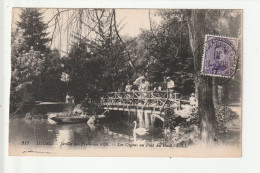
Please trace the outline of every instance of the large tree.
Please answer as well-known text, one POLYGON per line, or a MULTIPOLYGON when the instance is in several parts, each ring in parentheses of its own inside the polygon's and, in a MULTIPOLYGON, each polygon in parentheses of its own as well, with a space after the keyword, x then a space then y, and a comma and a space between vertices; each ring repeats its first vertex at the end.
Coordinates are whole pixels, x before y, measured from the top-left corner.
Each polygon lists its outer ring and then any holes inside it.
POLYGON ((190 44, 192 51, 194 60, 195 68, 196 66, 195 73, 197 74, 195 77, 195 85, 197 90, 198 106, 198 113, 201 119, 201 136, 202 140, 211 141, 216 138, 216 120, 213 102, 212 93, 212 77, 204 77, 200 75, 200 68, 201 60, 203 52, 204 38, 205 34, 207 34, 205 16, 207 11, 203 10, 189 10, 188 13, 188 22, 190 38, 190 44))
MULTIPOLYGON (((217 139, 216 122, 213 100, 217 101, 216 100, 216 93, 217 79, 212 77, 207 77, 200 74, 201 64, 204 42, 205 34, 216 34, 220 35, 225 34, 225 36, 239 37, 240 21, 240 12, 232 10, 187 10, 186 12, 188 21, 190 41, 190 45, 192 50, 194 62, 195 72, 195 84, 197 93, 198 101, 198 113, 201 119, 201 137, 203 141, 209 142, 217 139), (236 15, 236 23, 231 21, 235 19, 231 17, 236 15), (214 95, 212 91, 215 91, 214 95), (227 26, 230 24, 232 26, 227 26)), ((232 80, 226 84, 230 84, 235 80, 232 80)), ((240 76, 240 73, 237 74, 240 76)))
POLYGON ((20 15, 20 19, 16 25, 16 29, 12 33, 12 39, 11 44, 12 52, 11 56, 12 68, 11 93, 10 95, 11 103, 10 108, 11 112, 15 113, 22 109, 25 104, 32 103, 37 99, 41 98, 40 95, 42 90, 39 88, 42 84, 41 76, 44 76, 48 73, 43 74, 46 62, 46 58, 50 53, 50 49, 46 45, 49 40, 46 33, 47 25, 43 21, 42 13, 37 9, 23 9, 20 15))
POLYGON ((35 100, 35 92, 33 92, 38 90, 38 88, 36 88, 37 84, 36 79, 39 78, 39 77, 42 72, 44 60, 44 57, 41 57, 40 52, 32 49, 27 53, 22 53, 18 55, 20 56, 15 57, 11 57, 16 59, 12 61, 11 85, 10 102, 10 111, 13 115, 24 107, 25 104, 29 104, 34 102, 35 100))
POLYGON ((22 9, 22 11, 19 17, 20 17, 20 21, 17 22, 18 29, 23 31, 22 35, 24 39, 24 41, 22 45, 19 50, 20 52, 24 51, 28 52, 32 46, 34 50, 39 51, 43 54, 46 50, 46 45, 50 40, 51 39, 47 38, 48 34, 46 30, 48 26, 43 20, 42 14, 39 9, 35 9, 27 8, 26 9, 22 9))

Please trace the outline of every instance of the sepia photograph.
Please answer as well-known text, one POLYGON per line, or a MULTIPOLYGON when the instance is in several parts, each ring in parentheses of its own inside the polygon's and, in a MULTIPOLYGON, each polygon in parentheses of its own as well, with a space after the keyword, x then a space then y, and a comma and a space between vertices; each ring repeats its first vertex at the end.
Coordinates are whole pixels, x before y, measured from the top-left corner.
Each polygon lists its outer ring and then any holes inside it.
POLYGON ((9 113, 9 134, 8 151, 9 156, 65 156, 98 157, 102 156, 139 157, 241 157, 242 143, 242 109, 243 25, 243 9, 157 9, 83 8, 21 8, 12 8, 11 31, 11 75, 9 113))

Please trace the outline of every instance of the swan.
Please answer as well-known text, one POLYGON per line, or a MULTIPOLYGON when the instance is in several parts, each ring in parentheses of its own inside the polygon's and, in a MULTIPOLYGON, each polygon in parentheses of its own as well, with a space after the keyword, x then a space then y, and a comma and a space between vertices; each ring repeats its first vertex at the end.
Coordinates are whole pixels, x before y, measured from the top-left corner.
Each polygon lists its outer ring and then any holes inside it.
POLYGON ((91 131, 95 131, 96 127, 94 124, 86 124, 89 126, 90 130, 91 131))
POLYGON ((90 118, 87 122, 87 124, 94 124, 95 119, 96 120, 95 116, 94 116, 90 117, 90 118))
POLYGON ((144 135, 148 133, 148 129, 142 128, 136 128, 137 124, 136 120, 135 122, 134 120, 135 127, 134 125, 133 133, 136 134, 140 135, 144 135))
POLYGON ((106 114, 109 113, 109 110, 104 111, 102 114, 95 116, 98 118, 106 118, 106 114))
POLYGON ((136 144, 145 144, 146 141, 144 140, 137 140, 137 136, 135 132, 133 135, 133 143, 136 144))

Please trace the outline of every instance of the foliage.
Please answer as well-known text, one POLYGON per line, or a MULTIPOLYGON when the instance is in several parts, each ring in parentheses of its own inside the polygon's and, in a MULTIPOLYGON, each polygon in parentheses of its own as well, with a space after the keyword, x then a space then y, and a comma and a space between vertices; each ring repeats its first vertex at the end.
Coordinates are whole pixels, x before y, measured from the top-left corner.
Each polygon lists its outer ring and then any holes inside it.
POLYGON ((238 25, 234 26, 228 24, 233 22, 232 17, 234 12, 240 15, 241 11, 233 10, 203 10, 195 9, 193 10, 187 10, 186 12, 188 24, 189 28, 190 44, 193 54, 195 71, 198 75, 195 76, 196 93, 198 97, 198 111, 200 115, 201 119, 201 131, 206 132, 202 136, 204 141, 212 141, 216 139, 217 129, 217 122, 215 113, 214 104, 216 107, 217 93, 217 87, 215 87, 217 78, 208 77, 207 80, 200 74, 202 54, 203 54, 203 45, 205 34, 209 34, 230 36, 235 33, 234 37, 238 37, 237 33, 241 20, 236 21, 238 25), (213 83, 215 84, 213 88, 213 83), (200 25, 197 24, 200 23, 200 25))
MULTIPOLYGON (((200 117, 199 117, 197 108, 194 108, 189 118, 185 120, 180 121, 177 116, 173 116, 174 111, 171 109, 167 109, 165 118, 164 127, 172 130, 172 132, 168 132, 167 137, 173 141, 175 146, 186 146, 194 144, 198 142, 200 138, 200 117)), ((227 123, 228 122, 238 118, 238 114, 233 111, 229 108, 221 106, 218 106, 216 109, 217 135, 224 136, 227 134, 228 130, 226 125, 227 123)))
POLYGON ((69 93, 75 97, 77 103, 79 103, 86 97, 87 93, 89 93, 98 89, 98 85, 95 84, 100 80, 99 74, 100 76, 100 65, 99 60, 94 57, 93 58, 89 52, 87 52, 86 44, 82 43, 78 44, 80 45, 77 44, 73 45, 73 46, 68 56, 69 57, 63 57, 61 61, 63 65, 65 66, 61 68, 62 72, 68 74, 70 77, 68 82, 68 87, 67 89, 69 93))
POLYGON ((90 101, 90 99, 85 99, 85 100, 81 102, 82 107, 84 108, 84 112, 88 115, 92 116, 93 115, 98 115, 102 113, 103 112, 103 108, 101 104, 99 102, 95 101, 90 101))
MULTIPOLYGON (((141 75, 145 75, 148 79, 150 83, 157 86, 162 85, 164 77, 169 76, 174 80, 176 87, 176 92, 180 92, 183 95, 188 95, 193 92, 195 87, 194 80, 194 67, 189 39, 190 36, 186 12, 185 10, 159 10, 156 14, 162 19, 158 25, 151 20, 151 26, 150 30, 142 30, 141 34, 134 38, 126 37, 122 37, 118 34, 120 30, 119 25, 116 21, 115 10, 103 9, 83 9, 73 10, 78 18, 78 20, 73 16, 66 22, 68 28, 74 31, 70 33, 72 41, 68 55, 61 58, 59 50, 50 50, 47 46, 50 40, 47 36, 46 30, 48 26, 43 22, 43 16, 40 10, 36 9, 23 9, 19 19, 21 19, 17 24, 18 29, 12 32, 12 65, 11 110, 16 110, 22 102, 30 103, 35 100, 50 101, 63 101, 67 91, 71 95, 75 96, 76 103, 84 103, 86 107, 93 107, 93 110, 87 110, 92 114, 98 113, 100 108, 97 102, 104 91, 105 92, 123 90, 127 82, 132 82, 141 75), (61 81, 62 72, 68 74, 70 78, 68 82, 61 81), (86 31, 88 33, 86 37, 80 35, 86 31), (89 32, 94 32, 94 37, 89 36, 89 32)), ((233 10, 206 10, 205 21, 205 27, 209 33, 218 35, 224 33, 228 36, 238 37, 240 31, 240 14, 236 14, 233 10)), ((225 85, 224 95, 233 95, 240 96, 240 88, 235 86, 240 86, 241 82, 240 73, 241 63, 238 72, 230 82, 225 85)), ((165 127, 173 129, 181 123, 173 120, 174 110, 167 110, 165 127)), ((56 26, 60 25, 60 13, 54 16, 56 26)), ((192 118, 189 123, 198 124, 196 118, 192 118)), ((221 120, 217 123, 221 125, 221 120)), ((58 27, 55 27, 56 33, 58 27)))
POLYGON ((36 90, 37 90, 35 81, 40 75, 42 71, 43 67, 44 60, 45 58, 40 55, 40 52, 33 50, 31 50, 27 53, 22 53, 17 57, 13 56, 12 62, 11 85, 10 103, 12 103, 10 107, 11 111, 12 112, 23 106, 24 104, 33 102, 35 98, 35 94, 36 90))
POLYGON ((27 53, 23 53, 19 55, 15 61, 17 62, 12 66, 14 70, 12 72, 13 80, 14 78, 13 82, 15 82, 20 85, 19 86, 23 84, 23 82, 26 82, 31 81, 32 78, 39 76, 42 70, 45 57, 42 57, 39 52, 32 49, 27 53))
POLYGON ((177 125, 177 122, 175 120, 176 117, 174 115, 174 109, 170 108, 166 108, 165 110, 164 123, 164 128, 174 129, 177 125))
MULTIPOLYGON (((210 34, 215 35, 219 35, 231 37, 238 38, 239 44, 238 50, 241 50, 241 43, 242 37, 241 39, 242 34, 241 25, 241 14, 239 10, 207 10, 206 17, 205 15, 206 26, 205 26, 210 34)), ((227 82, 223 84, 222 85, 223 88, 219 96, 221 103, 226 105, 229 103, 240 102, 241 94, 241 81, 242 83, 241 76, 241 51, 237 51, 236 54, 238 59, 237 70, 235 74, 230 81, 227 82)))
MULTIPOLYGON (((165 121, 165 126, 166 128, 170 127, 173 131, 168 134, 168 138, 169 138, 173 141, 176 146, 186 146, 197 143, 200 138, 200 117, 199 117, 197 109, 193 109, 189 119, 185 121, 180 121, 182 122, 177 123, 176 119, 171 116, 172 118, 170 119, 166 118, 165 121)), ((228 130, 226 126, 226 123, 233 120, 238 118, 238 114, 233 111, 229 108, 221 106, 216 107, 216 113, 217 131, 218 135, 223 136, 227 134, 228 130)))
POLYGON ((127 57, 125 52, 123 43, 119 41, 117 37, 112 35, 111 37, 103 37, 102 39, 95 42, 87 39, 86 38, 76 37, 76 43, 72 47, 67 57, 63 58, 64 67, 63 70, 65 72, 70 76, 70 80, 68 84, 70 93, 75 96, 77 103, 81 102, 87 94, 97 91, 103 92, 120 90, 124 88, 131 75, 131 68, 127 57))
POLYGON ((174 113, 174 109, 172 108, 167 108, 165 109, 164 124, 164 128, 168 128, 172 130, 176 127, 181 125, 185 125, 192 124, 199 125, 199 119, 197 107, 195 107, 191 109, 191 114, 190 112, 189 118, 183 118, 179 116, 174 113), (186 123, 187 122, 189 123, 186 123))
POLYGON ((26 113, 24 118, 27 119, 47 119, 48 117, 48 115, 44 113, 40 113, 39 110, 38 112, 36 108, 33 108, 32 110, 26 113))
POLYGON ((43 66, 43 71, 40 78, 38 87, 39 91, 37 95, 37 99, 43 101, 64 101, 64 100, 66 93, 66 84, 63 83, 60 79, 62 72, 62 66, 61 57, 59 52, 56 48, 48 53, 47 52, 46 57, 43 66))
POLYGON ((47 26, 43 21, 42 13, 37 9, 25 8, 27 9, 22 9, 22 13, 20 15, 20 19, 21 19, 17 24, 18 28, 23 31, 22 36, 24 40, 24 41, 19 49, 19 52, 25 51, 29 51, 32 46, 34 50, 43 52, 46 51, 46 44, 51 40, 47 38, 48 33, 46 33, 47 26))
POLYGON ((58 71, 57 68, 59 68, 57 61, 59 58, 59 53, 57 50, 51 51, 46 46, 49 40, 46 33, 47 25, 43 22, 42 15, 38 9, 23 9, 20 15, 20 20, 17 24, 17 29, 12 32, 11 42, 12 54, 11 53, 12 72, 10 101, 10 113, 16 113, 24 107, 24 105, 34 103, 34 101, 39 99, 45 101, 43 100, 49 97, 45 95, 51 95, 56 94, 59 89, 60 85, 56 82, 54 85, 52 81, 56 81, 58 71), (53 84, 54 91, 49 86, 53 84))
POLYGON ((176 85, 175 89, 179 92, 185 91, 189 90, 189 95, 194 89, 194 85, 187 85, 187 81, 193 80, 193 61, 191 61, 191 52, 189 44, 189 38, 188 27, 187 23, 184 19, 182 14, 177 12, 173 10, 159 10, 158 15, 163 19, 159 25, 155 25, 151 20, 151 30, 143 30, 139 37, 141 41, 143 53, 141 56, 144 60, 145 67, 144 68, 147 72, 150 83, 162 83, 164 77, 170 76, 174 81, 176 85), (184 88, 184 83, 186 87, 184 88))
POLYGON ((194 145, 194 144, 198 143, 198 142, 200 138, 200 130, 198 126, 194 124, 189 124, 191 125, 183 126, 178 126, 175 131, 171 134, 171 139, 173 142, 175 146, 180 147, 186 147, 190 145, 194 145))
POLYGON ((229 108, 222 106, 218 106, 216 109, 216 114, 217 126, 217 130, 218 134, 222 135, 227 133, 227 128, 225 124, 229 121, 234 120, 232 119, 237 119, 239 117, 237 113, 233 111, 229 108))
POLYGON ((186 147, 186 146, 195 144, 199 141, 200 137, 200 131, 198 111, 197 108, 193 108, 190 116, 188 119, 184 119, 179 117, 173 116, 172 116, 173 111, 171 109, 166 111, 165 124, 165 128, 167 128, 171 129, 171 132, 169 132, 166 134, 169 140, 173 141, 173 144, 178 147, 186 147))
MULTIPOLYGON (((15 57, 19 56, 20 50, 24 42, 23 34, 23 30, 21 29, 16 29, 11 32, 11 58, 12 64, 15 64, 16 63, 16 59, 15 57)), ((12 67, 13 69, 13 66, 12 67)))

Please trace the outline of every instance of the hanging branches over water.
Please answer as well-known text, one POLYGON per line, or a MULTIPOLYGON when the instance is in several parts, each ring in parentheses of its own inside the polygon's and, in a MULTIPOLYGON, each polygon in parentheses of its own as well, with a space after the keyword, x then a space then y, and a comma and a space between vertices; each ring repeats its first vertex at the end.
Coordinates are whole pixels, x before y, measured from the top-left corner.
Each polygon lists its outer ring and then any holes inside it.
POLYGON ((135 66, 131 56, 130 52, 127 48, 127 46, 123 40, 120 35, 120 31, 119 27, 120 23, 117 23, 116 17, 116 13, 115 9, 54 9, 53 12, 53 16, 48 22, 49 27, 53 29, 51 35, 51 39, 50 46, 57 47, 61 51, 67 54, 71 47, 71 44, 82 41, 86 41, 92 44, 107 46, 109 51, 114 43, 117 41, 121 42, 124 48, 124 52, 128 59, 130 65, 135 71, 135 66))

